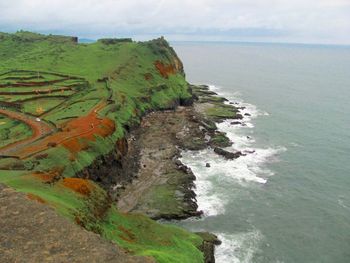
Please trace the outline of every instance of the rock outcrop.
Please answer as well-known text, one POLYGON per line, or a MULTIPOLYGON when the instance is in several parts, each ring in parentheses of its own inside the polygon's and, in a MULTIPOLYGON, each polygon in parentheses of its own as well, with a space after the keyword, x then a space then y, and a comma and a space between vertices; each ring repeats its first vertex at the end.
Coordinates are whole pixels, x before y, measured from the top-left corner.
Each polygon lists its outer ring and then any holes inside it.
POLYGON ((214 152, 217 154, 222 156, 227 159, 231 160, 239 158, 239 157, 245 155, 242 152, 238 151, 233 153, 225 150, 218 147, 216 147, 215 149, 214 147, 214 152))
POLYGON ((12 189, 0 184, 0 262, 26 262, 30 263, 43 262, 91 262, 126 263, 150 263, 155 262, 152 258, 131 256, 114 244, 105 240, 95 233, 89 232, 60 216, 52 209, 41 203, 41 199, 37 198, 36 201, 30 200, 24 193, 19 193, 12 189))

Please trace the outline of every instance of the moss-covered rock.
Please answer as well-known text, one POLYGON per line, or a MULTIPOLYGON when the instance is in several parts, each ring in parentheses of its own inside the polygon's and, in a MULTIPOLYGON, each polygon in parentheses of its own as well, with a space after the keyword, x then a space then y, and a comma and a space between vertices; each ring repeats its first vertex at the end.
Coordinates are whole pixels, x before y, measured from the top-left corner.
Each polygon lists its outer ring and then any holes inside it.
POLYGON ((210 141, 210 145, 213 147, 220 147, 224 148, 232 145, 232 143, 228 137, 227 137, 225 133, 221 132, 215 132, 213 136, 211 137, 210 141))

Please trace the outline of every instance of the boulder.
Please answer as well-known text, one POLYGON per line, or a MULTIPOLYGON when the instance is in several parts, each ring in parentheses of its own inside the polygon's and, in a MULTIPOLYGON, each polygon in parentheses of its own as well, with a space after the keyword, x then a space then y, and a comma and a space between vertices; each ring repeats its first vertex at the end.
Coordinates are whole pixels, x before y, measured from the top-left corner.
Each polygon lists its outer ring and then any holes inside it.
POLYGON ((215 147, 214 150, 215 153, 222 156, 227 159, 231 160, 236 159, 243 155, 243 153, 239 151, 233 153, 222 149, 217 147, 215 147))
POLYGON ((235 115, 235 119, 243 119, 243 115, 238 113, 238 114, 235 115))
POLYGON ((240 125, 242 123, 238 121, 234 121, 229 124, 234 125, 240 125))
POLYGON ((204 256, 204 263, 215 263, 215 246, 219 245, 222 243, 221 242, 216 235, 206 232, 197 232, 196 234, 200 236, 203 240, 203 242, 201 246, 200 245, 200 250, 203 252, 204 256))

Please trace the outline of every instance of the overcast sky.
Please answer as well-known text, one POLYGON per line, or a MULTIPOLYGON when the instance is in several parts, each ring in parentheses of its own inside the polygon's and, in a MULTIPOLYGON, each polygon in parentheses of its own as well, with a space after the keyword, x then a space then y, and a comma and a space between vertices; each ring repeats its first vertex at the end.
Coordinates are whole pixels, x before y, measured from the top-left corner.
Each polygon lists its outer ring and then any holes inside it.
POLYGON ((111 36, 129 36, 138 39, 147 39, 161 35, 171 40, 198 40, 243 41, 288 42, 311 43, 327 43, 350 44, 350 0, 0 0, 0 31, 7 32, 13 32, 22 29, 45 33, 77 35, 86 38, 95 38, 111 36))

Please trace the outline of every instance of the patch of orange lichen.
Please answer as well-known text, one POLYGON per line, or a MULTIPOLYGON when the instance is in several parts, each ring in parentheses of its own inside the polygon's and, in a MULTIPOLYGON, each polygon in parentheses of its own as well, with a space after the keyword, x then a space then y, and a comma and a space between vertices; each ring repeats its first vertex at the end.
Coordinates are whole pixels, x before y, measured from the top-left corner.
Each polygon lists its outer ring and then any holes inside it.
POLYGON ((79 178, 64 178, 62 184, 63 182, 64 187, 68 188, 76 192, 85 196, 89 196, 94 189, 94 187, 88 180, 79 178))
POLYGON ((46 202, 45 200, 38 196, 34 194, 30 193, 28 193, 27 196, 28 199, 36 201, 40 203, 45 204, 46 202))
POLYGON ((162 62, 158 60, 157 59, 154 64, 157 69, 162 76, 162 77, 167 78, 170 76, 168 75, 176 74, 176 67, 174 65, 170 64, 167 65, 162 62))

